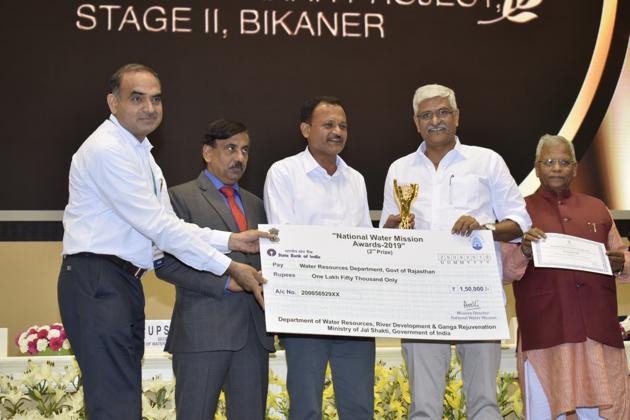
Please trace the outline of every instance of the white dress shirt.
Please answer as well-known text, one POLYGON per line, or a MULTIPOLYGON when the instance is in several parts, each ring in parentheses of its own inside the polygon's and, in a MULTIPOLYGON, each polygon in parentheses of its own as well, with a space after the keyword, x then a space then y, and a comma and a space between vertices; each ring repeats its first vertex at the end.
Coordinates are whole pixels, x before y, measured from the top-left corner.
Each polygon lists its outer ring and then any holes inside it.
MULTIPOLYGON (((399 185, 414 183, 420 184, 418 196, 412 205, 411 211, 415 216, 415 229, 438 230, 450 230, 461 215, 469 215, 475 218, 481 225, 509 219, 517 223, 525 233, 531 225, 531 220, 527 212, 524 200, 502 157, 497 153, 489 149, 476 146, 462 145, 457 137, 456 144, 440 161, 437 169, 425 154, 426 146, 424 141, 416 151, 397 160, 390 167, 385 181, 383 209, 379 225, 383 226, 389 216, 400 212, 395 200, 393 190, 393 180, 397 179, 399 185)), ((495 246, 499 267, 501 269, 500 243, 495 242, 495 246)))
POLYGON ((393 180, 397 179, 399 185, 414 183, 419 184, 419 193, 410 210, 415 214, 415 229, 450 230, 458 218, 463 215, 469 215, 475 218, 481 225, 509 219, 516 222, 525 233, 531 224, 531 220, 525 209, 525 203, 519 190, 504 161, 499 154, 489 149, 476 146, 463 145, 457 138, 455 147, 444 156, 437 169, 425 154, 426 148, 425 141, 421 144, 418 150, 397 160, 391 164, 385 181, 383 209, 379 226, 383 226, 388 216, 400 213, 393 194, 393 180))
POLYGON ((276 224, 325 225, 331 226, 372 227, 364 178, 361 174, 347 165, 341 158, 337 156, 337 169, 333 175, 329 175, 315 160, 307 148, 302 152, 274 163, 268 171, 264 188, 264 203, 269 223, 276 224))
POLYGON ((220 275, 225 272, 231 261, 223 252, 227 252, 230 233, 203 228, 183 222, 173 212, 162 172, 150 153, 152 146, 147 138, 140 142, 111 115, 88 138, 73 156, 69 178, 69 201, 64 212, 63 254, 67 255, 82 252, 115 255, 145 269, 153 269, 152 244, 173 255, 191 267, 220 275))

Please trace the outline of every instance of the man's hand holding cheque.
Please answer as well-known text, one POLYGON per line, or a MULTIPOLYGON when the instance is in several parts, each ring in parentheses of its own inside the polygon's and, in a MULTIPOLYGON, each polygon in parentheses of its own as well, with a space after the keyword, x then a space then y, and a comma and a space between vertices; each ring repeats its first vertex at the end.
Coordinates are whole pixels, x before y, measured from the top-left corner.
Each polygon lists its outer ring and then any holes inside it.
POLYGON ((244 291, 252 293, 260 306, 264 309, 264 303, 262 286, 266 281, 260 272, 248 265, 234 261, 233 260, 228 268, 228 272, 230 276, 230 282, 228 289, 233 292, 237 292, 244 291))
POLYGON ((264 238, 273 240, 277 237, 272 233, 251 229, 253 230, 248 230, 238 233, 232 233, 229 238, 228 246, 230 250, 236 251, 240 251, 248 253, 259 253, 259 239, 264 238))

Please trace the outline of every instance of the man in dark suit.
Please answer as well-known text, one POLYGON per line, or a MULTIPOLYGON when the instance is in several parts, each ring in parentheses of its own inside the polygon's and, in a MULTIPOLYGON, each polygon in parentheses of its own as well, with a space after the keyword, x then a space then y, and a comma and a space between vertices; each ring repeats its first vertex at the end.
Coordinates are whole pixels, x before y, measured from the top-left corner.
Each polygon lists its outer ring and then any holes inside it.
MULTIPOLYGON (((237 420, 264 419, 268 384, 268 353, 274 351, 273 336, 266 333, 263 310, 252 294, 244 291, 229 275, 219 276, 196 270, 167 255, 163 266, 156 271, 158 276, 176 286, 176 300, 165 350, 173 354, 173 368, 176 379, 175 397, 178 419, 214 419, 218 399, 221 389, 226 393, 227 418, 237 420)), ((207 167, 195 180, 171 188, 169 192, 173 208, 180 218, 200 226, 239 232, 266 222, 266 218, 262 200, 239 186, 238 182, 246 168, 249 152, 249 137, 244 124, 222 119, 211 123, 205 135, 202 155, 207 167)), ((260 255, 231 252, 231 258, 260 270, 260 255)))

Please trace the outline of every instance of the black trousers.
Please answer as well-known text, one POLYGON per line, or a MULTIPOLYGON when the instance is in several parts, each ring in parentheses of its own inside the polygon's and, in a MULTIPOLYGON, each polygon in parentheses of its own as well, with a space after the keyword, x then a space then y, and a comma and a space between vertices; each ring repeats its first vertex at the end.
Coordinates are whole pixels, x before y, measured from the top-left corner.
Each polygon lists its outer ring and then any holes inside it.
POLYGON ((58 299, 62 321, 82 374, 84 396, 88 418, 92 420, 141 420, 141 362, 144 351, 144 292, 140 281, 100 255, 81 255, 64 256, 58 282, 58 299))

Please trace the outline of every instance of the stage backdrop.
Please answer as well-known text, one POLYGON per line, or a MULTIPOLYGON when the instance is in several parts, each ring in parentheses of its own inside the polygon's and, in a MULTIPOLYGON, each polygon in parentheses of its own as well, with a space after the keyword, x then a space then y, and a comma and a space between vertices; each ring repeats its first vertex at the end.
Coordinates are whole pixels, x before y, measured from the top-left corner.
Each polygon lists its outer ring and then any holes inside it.
MULTIPOLYGON (((208 122, 221 117, 240 120, 249 127, 253 144, 250 162, 243 184, 260 195, 268 167, 277 160, 302 150, 306 144, 297 131, 299 106, 309 97, 325 94, 341 97, 349 117, 349 142, 342 156, 366 177, 371 209, 381 209, 384 177, 391 161, 416 149, 420 141, 413 124, 411 102, 413 91, 424 83, 442 83, 455 89, 461 114, 459 134, 462 142, 489 147, 502 154, 518 183, 525 181, 532 168, 534 145, 541 134, 559 132, 574 140, 580 158, 588 151, 596 134, 605 139, 611 135, 628 140, 628 127, 615 131, 599 129, 618 85, 628 41, 628 2, 607 0, 249 0, 45 1, 3 1, 0 5, 3 63, 0 78, 4 94, 0 124, 3 149, 0 175, 4 182, 0 206, 4 220, 19 220, 23 211, 62 210, 67 201, 67 175, 71 157, 83 140, 109 115, 105 100, 108 77, 123 63, 138 62, 154 67, 162 78, 165 113, 163 125, 150 137, 155 147, 154 153, 171 186, 192 179, 201 168, 200 152, 203 132, 208 122)), ((593 170, 607 170, 609 160, 622 161, 629 158, 627 149, 606 157, 606 165, 594 163, 593 170)), ((630 193, 625 199, 612 202, 617 210, 630 209, 630 193)), ((627 120, 627 104, 611 120, 627 120)), ((591 177, 614 185, 615 181, 604 173, 591 177)), ((526 181, 521 187, 526 194, 536 187, 526 181)), ((602 196, 609 194, 596 184, 590 188, 602 196)))

